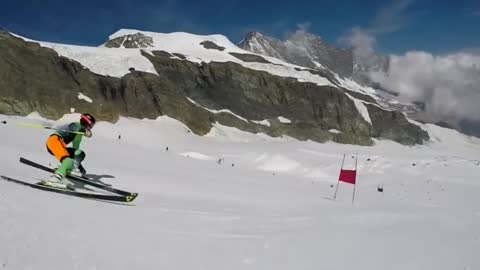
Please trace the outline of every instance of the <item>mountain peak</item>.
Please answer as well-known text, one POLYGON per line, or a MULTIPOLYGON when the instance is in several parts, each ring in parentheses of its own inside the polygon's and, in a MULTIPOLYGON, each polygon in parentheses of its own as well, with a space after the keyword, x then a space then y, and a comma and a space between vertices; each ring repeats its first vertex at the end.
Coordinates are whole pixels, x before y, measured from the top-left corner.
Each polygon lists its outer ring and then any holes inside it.
POLYGON ((254 31, 250 31, 252 32, 248 32, 246 35, 246 38, 261 38, 265 36, 260 32, 254 31))
POLYGON ((338 49, 323 42, 322 38, 313 34, 309 33, 303 29, 299 29, 290 35, 286 40, 282 41, 262 34, 257 32, 249 32, 239 46, 243 49, 256 53, 275 57, 294 64, 307 67, 314 69, 325 69, 325 67, 341 75, 350 77, 353 72, 353 58, 351 50, 338 49))
POLYGON ((336 73, 342 76, 353 78, 364 84, 369 84, 365 78, 364 73, 370 71, 384 71, 388 69, 388 58, 380 55, 374 54, 365 59, 355 54, 355 48, 338 48, 327 43, 320 36, 310 33, 304 29, 299 29, 292 33, 283 41, 262 34, 258 32, 249 32, 244 39, 238 46, 245 50, 278 58, 290 63, 315 69, 323 69, 327 68, 336 73))
POLYGON ((119 36, 109 40, 104 44, 105 47, 110 48, 118 48, 122 47, 127 48, 142 48, 153 47, 153 38, 144 34, 140 32, 136 32, 138 33, 133 33, 122 35, 124 36, 119 36))

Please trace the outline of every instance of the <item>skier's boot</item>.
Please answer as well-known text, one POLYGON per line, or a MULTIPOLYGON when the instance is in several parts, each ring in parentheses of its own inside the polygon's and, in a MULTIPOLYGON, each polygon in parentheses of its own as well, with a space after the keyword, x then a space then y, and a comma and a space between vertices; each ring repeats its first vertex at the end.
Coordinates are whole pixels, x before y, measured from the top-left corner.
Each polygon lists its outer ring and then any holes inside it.
POLYGON ((73 167, 71 171, 70 170, 70 174, 78 177, 85 178, 86 171, 83 167, 78 161, 74 160, 73 167))
POLYGON ((45 180, 42 181, 41 184, 44 185, 52 187, 59 188, 74 190, 74 186, 72 182, 69 181, 61 175, 57 173, 56 173, 52 175, 51 175, 49 179, 45 180))

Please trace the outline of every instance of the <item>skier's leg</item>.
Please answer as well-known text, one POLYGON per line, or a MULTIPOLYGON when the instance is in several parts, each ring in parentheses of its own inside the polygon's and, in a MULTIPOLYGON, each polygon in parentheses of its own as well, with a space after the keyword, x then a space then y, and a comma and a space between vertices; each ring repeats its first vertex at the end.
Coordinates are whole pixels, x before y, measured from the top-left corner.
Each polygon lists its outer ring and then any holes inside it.
POLYGON ((63 159, 60 166, 59 167, 56 171, 56 173, 62 175, 60 176, 64 177, 72 170, 73 166, 73 159, 69 158, 71 157, 67 157, 63 159))
POLYGON ((66 149, 70 157, 76 161, 78 161, 80 164, 85 159, 86 155, 87 154, 83 151, 79 149, 76 149, 71 147, 67 147, 66 149))
POLYGON ((79 149, 75 149, 67 146, 67 150, 70 156, 73 160, 73 165, 71 173, 78 176, 84 176, 86 172, 81 163, 85 158, 86 156, 85 152, 79 149))
POLYGON ((53 186, 57 186, 59 187, 64 186, 68 186, 68 184, 72 184, 68 181, 65 181, 67 183, 60 183, 64 181, 64 178, 71 170, 73 166, 73 161, 68 152, 62 139, 55 135, 51 135, 47 141, 47 148, 48 152, 56 157, 61 163, 54 175, 53 174, 47 182, 52 183, 57 183, 53 186))
POLYGON ((73 161, 68 151, 67 152, 66 146, 62 139, 59 136, 53 135, 48 138, 47 143, 47 147, 48 151, 56 157, 61 163, 61 164, 57 170, 56 173, 60 174, 63 177, 65 177, 67 173, 71 170, 73 165, 73 161))
POLYGON ((56 159, 60 162, 61 162, 63 158, 68 157, 70 156, 66 148, 66 146, 62 139, 59 136, 55 135, 51 135, 47 140, 46 144, 47 150, 51 155, 55 156, 56 159))

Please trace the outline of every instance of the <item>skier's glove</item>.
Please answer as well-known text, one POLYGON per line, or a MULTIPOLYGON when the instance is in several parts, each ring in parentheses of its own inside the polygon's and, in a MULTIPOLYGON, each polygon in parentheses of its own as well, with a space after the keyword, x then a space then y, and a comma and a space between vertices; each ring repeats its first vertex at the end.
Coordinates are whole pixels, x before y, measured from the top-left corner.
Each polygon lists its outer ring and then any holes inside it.
POLYGON ((91 130, 87 129, 86 131, 85 129, 85 135, 83 135, 89 138, 92 137, 93 134, 92 134, 91 130))

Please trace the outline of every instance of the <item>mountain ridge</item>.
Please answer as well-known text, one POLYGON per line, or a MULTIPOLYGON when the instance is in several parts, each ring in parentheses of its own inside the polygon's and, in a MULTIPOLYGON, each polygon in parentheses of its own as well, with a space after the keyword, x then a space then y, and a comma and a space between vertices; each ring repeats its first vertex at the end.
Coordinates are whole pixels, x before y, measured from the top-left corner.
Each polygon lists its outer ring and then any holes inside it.
POLYGON ((35 110, 48 117, 59 117, 72 108, 92 111, 102 119, 113 121, 121 115, 139 118, 155 118, 161 115, 173 117, 186 124, 198 135, 206 134, 215 122, 255 133, 260 132, 275 136, 287 135, 298 139, 322 142, 330 140, 345 143, 372 145, 372 138, 390 139, 405 144, 420 144, 429 137, 421 128, 409 123, 403 114, 386 110, 376 101, 374 90, 351 88, 346 81, 336 77, 330 77, 265 56, 268 63, 257 62, 256 58, 241 59, 234 53, 249 54, 228 42, 222 43, 223 37, 217 35, 205 37, 187 34, 143 34, 152 38, 152 49, 122 48, 96 48, 27 41, 2 32, 0 44, 4 48, 0 52, 0 57, 7 60, 0 67, 0 78, 3 84, 0 103, 0 113, 25 115, 35 110), (124 71, 115 77, 92 73, 90 68, 95 69, 104 64, 124 71), (75 101, 79 92, 85 93, 95 101, 91 104, 75 101), (245 122, 230 114, 222 112, 214 113, 211 109, 219 111, 229 110, 249 120, 245 122), (210 41, 226 49, 208 48, 201 42, 210 41), (134 66, 141 61, 149 65, 147 74, 141 66, 134 66), (292 123, 285 123, 275 120, 279 117, 287 117, 292 123), (267 126, 252 122, 265 120, 271 124, 267 126), (18 83, 21 76, 28 86, 26 92, 25 85, 18 83), (57 96, 63 101, 59 104, 54 98, 44 99, 57 96), (201 107, 189 101, 187 97, 197 102, 201 107), (178 36, 191 38, 190 40, 178 39, 178 36), (21 65, 22 75, 15 66, 21 65), (338 129, 338 134, 329 131, 338 129), (391 120, 381 122, 382 118, 391 120))

